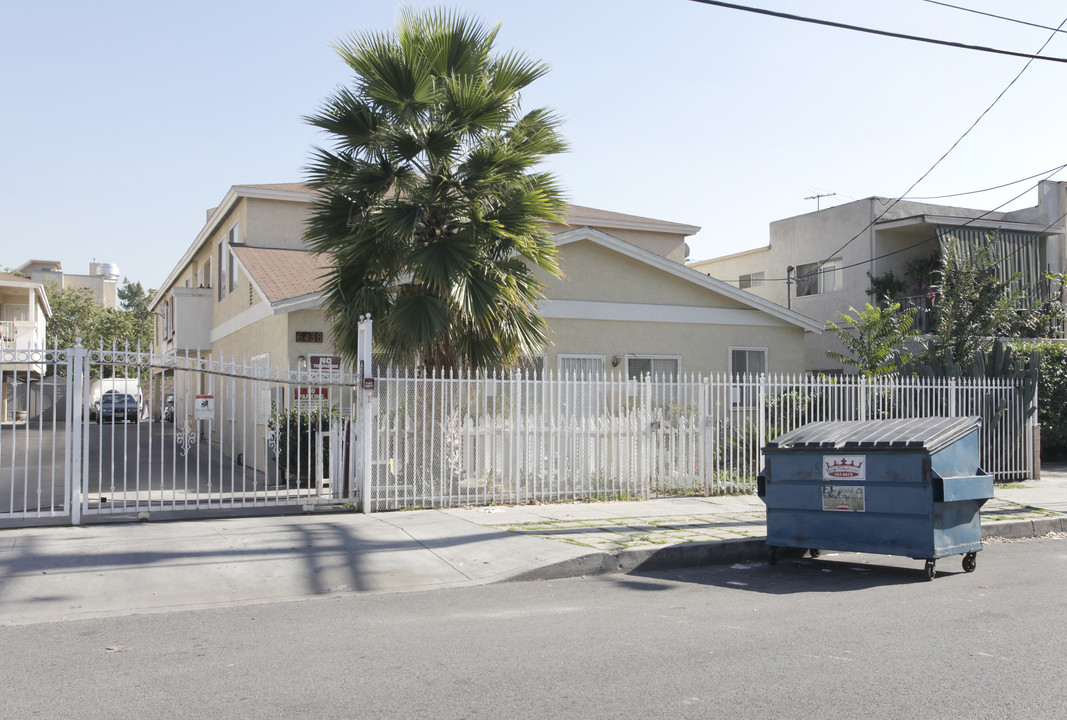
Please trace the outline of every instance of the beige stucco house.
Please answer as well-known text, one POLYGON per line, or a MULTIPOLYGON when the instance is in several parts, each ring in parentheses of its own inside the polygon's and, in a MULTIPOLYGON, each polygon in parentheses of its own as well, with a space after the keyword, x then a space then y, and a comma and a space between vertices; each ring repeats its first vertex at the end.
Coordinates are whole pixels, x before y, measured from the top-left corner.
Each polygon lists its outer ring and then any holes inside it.
MULTIPOLYGON (((686 238, 699 230, 694 226, 570 205, 566 224, 550 228, 557 238, 564 278, 542 277, 548 288, 542 310, 550 329, 551 347, 532 364, 551 373, 626 373, 629 377, 699 375, 732 372, 802 372, 804 335, 820 332, 821 324, 685 266, 686 238)), ((206 223, 149 303, 156 316, 154 350, 160 353, 236 362, 243 365, 314 370, 325 362, 340 361, 321 305, 320 280, 325 271, 324 259, 305 250, 302 237, 312 195, 303 184, 234 185, 219 206, 209 211, 206 223)), ((226 389, 192 388, 218 396, 226 389)), ((266 415, 257 408, 256 424, 266 423, 266 415)))
MULTIPOLYGON (((597 365, 637 373, 658 358, 657 372, 704 374, 733 371, 799 372, 803 369, 799 353, 805 334, 820 331, 819 323, 685 266, 686 240, 699 227, 571 205, 567 224, 549 228, 556 234, 564 278, 544 277, 547 299, 542 309, 551 331, 552 345, 540 362, 545 369, 565 371, 597 365)), ((303 248, 303 228, 312 195, 303 184, 232 186, 149 304, 157 314, 155 345, 156 352, 261 362, 296 368, 314 357, 337 355, 320 304, 319 279, 325 270, 324 260, 303 248)))

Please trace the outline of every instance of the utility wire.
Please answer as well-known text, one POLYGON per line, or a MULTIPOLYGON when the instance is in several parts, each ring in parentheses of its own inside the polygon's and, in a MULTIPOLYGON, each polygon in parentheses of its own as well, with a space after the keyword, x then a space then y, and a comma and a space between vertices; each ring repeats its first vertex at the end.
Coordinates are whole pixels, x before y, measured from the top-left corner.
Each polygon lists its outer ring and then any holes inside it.
POLYGON ((978 190, 964 192, 938 196, 929 196, 925 197, 911 196, 907 196, 903 198, 904 200, 915 201, 940 200, 945 199, 983 193, 1004 188, 1021 183, 1046 174, 1057 172, 1067 167, 1067 163, 1059 166, 1021 179, 995 186, 978 190))
MULTIPOLYGON (((923 239, 910 245, 857 262, 827 269, 820 269, 806 276, 813 276, 857 267, 907 251, 939 239, 942 234, 938 234, 923 239)), ((987 210, 975 217, 953 227, 953 229, 960 229, 984 219, 1001 208, 1024 196, 1024 195, 1037 187, 1039 183, 1027 188, 1017 195, 1005 201, 991 210, 987 210)), ((762 278, 760 282, 789 282, 793 278, 777 277, 775 278, 762 278)), ((1067 211, 1056 220, 1046 226, 1041 232, 1045 232, 1056 226, 1067 214, 1067 211)), ((1066 164, 1052 170, 1043 180, 1049 179, 1062 168, 1067 167, 1066 164)), ((732 283, 735 281, 723 281, 732 283)))
POLYGON ((714 0, 691 0, 698 3, 802 22, 877 35, 963 49, 1052 62, 1067 63, 1067 58, 1051 56, 1044 56, 938 39, 893 32, 796 15, 714 0))
POLYGON ((1056 32, 1067 32, 1059 28, 1033 23, 1009 17, 998 15, 948 3, 937 0, 923 0, 932 4, 975 14, 1005 21, 1056 32))
MULTIPOLYGON (((837 250, 829 255, 824 262, 828 261, 840 253, 881 219, 898 203, 933 172, 948 155, 967 137, 984 117, 990 112, 1006 93, 1021 77, 1033 62, 1031 58, 1019 72, 1005 87, 992 102, 969 127, 932 166, 899 197, 894 200, 875 218, 837 250)), ((1037 52, 1042 52, 1055 36, 1053 32, 1037 52)), ((1060 24, 1060 28, 1067 22, 1067 17, 1060 24)))

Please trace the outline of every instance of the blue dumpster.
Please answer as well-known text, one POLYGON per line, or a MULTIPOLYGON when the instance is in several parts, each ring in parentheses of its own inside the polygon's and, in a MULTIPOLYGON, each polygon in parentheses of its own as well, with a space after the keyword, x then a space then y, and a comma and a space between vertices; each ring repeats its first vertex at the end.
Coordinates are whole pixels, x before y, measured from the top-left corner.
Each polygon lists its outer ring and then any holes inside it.
POLYGON ((963 553, 963 569, 969 573, 976 568, 976 553, 981 550, 980 507, 993 496, 993 479, 979 467, 979 417, 931 418, 844 422, 838 421, 811 423, 779 437, 764 447, 765 467, 758 479, 758 495, 766 502, 768 559, 773 565, 781 548, 803 548, 816 558, 822 549, 897 555, 926 560, 926 579, 934 579, 937 558, 963 553))

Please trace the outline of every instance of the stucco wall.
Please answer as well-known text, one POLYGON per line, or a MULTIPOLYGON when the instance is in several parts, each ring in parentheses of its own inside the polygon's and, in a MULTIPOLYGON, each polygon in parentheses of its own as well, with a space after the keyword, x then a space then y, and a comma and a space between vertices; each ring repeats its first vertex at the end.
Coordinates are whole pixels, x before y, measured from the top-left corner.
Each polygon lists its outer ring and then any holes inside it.
POLYGON ((245 236, 244 242, 255 247, 272 247, 296 249, 305 249, 303 242, 303 235, 310 205, 308 203, 254 198, 244 198, 240 201, 244 211, 242 219, 245 236))
POLYGON ((537 276, 547 285, 546 296, 553 299, 566 300, 593 300, 605 302, 670 304, 704 307, 745 308, 743 304, 674 277, 641 261, 631 258, 587 240, 580 240, 560 246, 560 262, 564 278, 553 278, 542 272, 537 276))
POLYGON ((558 359, 560 354, 589 354, 605 356, 609 373, 625 371, 625 362, 620 362, 618 368, 611 368, 611 359, 616 356, 680 356, 680 372, 706 375, 714 373, 727 373, 730 369, 730 347, 767 348, 768 371, 775 373, 799 373, 804 371, 804 331, 794 327, 755 327, 732 325, 691 324, 664 322, 597 321, 570 319, 550 319, 549 324, 552 345, 547 352, 545 367, 555 372, 559 369, 558 359))

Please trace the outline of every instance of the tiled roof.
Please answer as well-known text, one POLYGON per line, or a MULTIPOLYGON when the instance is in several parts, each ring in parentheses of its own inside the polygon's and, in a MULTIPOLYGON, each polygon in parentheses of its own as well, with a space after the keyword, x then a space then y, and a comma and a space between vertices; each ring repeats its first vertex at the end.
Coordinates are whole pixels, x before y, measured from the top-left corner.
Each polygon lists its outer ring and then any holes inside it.
POLYGON ((302 250, 233 246, 233 250, 248 273, 266 296, 269 302, 274 303, 319 292, 323 288, 321 279, 329 270, 328 258, 302 250))

